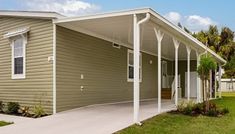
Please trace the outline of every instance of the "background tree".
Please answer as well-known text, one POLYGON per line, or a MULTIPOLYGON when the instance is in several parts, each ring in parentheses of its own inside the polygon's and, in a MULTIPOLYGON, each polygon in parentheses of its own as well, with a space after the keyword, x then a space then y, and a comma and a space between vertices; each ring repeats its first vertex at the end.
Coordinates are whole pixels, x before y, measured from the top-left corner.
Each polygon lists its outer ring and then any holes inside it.
MULTIPOLYGON (((195 33, 192 35, 196 38, 211 49, 226 60, 227 60, 227 64, 230 64, 232 57, 235 56, 235 47, 234 36, 234 32, 230 29, 227 27, 223 27, 220 33, 217 27, 218 26, 209 26, 209 29, 205 31, 201 31, 197 33, 195 33)), ((228 67, 225 67, 225 73, 224 77, 231 77, 229 78, 234 77, 234 75, 232 76, 230 74, 226 74, 230 71, 227 71, 228 67)))
POLYGON ((235 55, 231 58, 230 62, 228 62, 225 66, 225 74, 226 76, 224 77, 231 78, 232 88, 234 91, 233 83, 233 79, 235 76, 235 55))

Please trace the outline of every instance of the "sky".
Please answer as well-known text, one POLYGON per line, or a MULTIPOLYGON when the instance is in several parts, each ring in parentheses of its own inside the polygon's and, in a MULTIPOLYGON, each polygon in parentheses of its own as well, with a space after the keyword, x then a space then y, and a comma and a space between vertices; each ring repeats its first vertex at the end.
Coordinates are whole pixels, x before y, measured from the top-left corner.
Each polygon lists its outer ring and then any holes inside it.
POLYGON ((225 26, 230 28, 235 32, 235 14, 234 10, 235 0, 0 0, 0 10, 24 10, 48 11, 55 11, 67 16, 74 16, 90 14, 95 13, 115 11, 132 9, 136 8, 149 7, 153 9, 160 14, 165 17, 172 22, 176 24, 179 22, 185 27, 194 32, 208 29, 208 25, 216 25, 220 28, 225 26))

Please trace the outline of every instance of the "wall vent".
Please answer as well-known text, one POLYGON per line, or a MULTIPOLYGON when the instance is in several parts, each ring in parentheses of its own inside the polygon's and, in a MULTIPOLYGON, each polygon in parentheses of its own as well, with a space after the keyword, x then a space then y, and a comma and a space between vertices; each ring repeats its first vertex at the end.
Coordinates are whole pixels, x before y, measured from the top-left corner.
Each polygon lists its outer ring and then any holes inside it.
POLYGON ((114 43, 111 45, 115 48, 121 49, 120 48, 122 47, 118 44, 114 43))

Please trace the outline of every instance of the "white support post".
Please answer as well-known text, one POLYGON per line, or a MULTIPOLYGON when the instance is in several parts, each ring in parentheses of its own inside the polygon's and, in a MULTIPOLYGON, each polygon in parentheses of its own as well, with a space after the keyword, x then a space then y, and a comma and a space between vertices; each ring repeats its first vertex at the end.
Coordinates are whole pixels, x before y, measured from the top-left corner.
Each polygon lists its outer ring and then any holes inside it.
POLYGON ((219 65, 219 98, 221 98, 221 93, 222 95, 221 90, 221 79, 222 71, 221 73, 222 69, 221 65, 219 65))
POLYGON ((133 99, 134 103, 134 123, 138 124, 140 125, 141 123, 139 121, 139 112, 140 94, 140 74, 139 66, 140 60, 140 25, 149 20, 150 19, 150 15, 151 14, 147 13, 145 18, 141 20, 138 22, 137 16, 138 15, 134 14, 133 23, 133 37, 134 55, 134 79, 133 88, 134 95, 133 99))
POLYGON ((161 111, 161 42, 163 38, 164 34, 165 33, 162 33, 158 28, 158 31, 155 27, 154 29, 155 33, 158 43, 158 113, 162 112, 161 111))
POLYGON ((215 69, 214 78, 214 97, 216 100, 216 95, 217 83, 216 75, 217 69, 215 69))
POLYGON ((179 41, 174 38, 173 37, 173 41, 175 49, 175 104, 177 107, 178 103, 178 50, 180 43, 179 41))
POLYGON ((190 58, 191 48, 188 46, 186 46, 187 54, 187 99, 189 102, 190 98, 190 58))
POLYGON ((210 84, 209 82, 210 86, 210 93, 209 91, 210 95, 209 93, 210 97, 211 100, 212 96, 212 70, 210 70, 210 75, 209 73, 210 77, 210 82, 209 80, 210 84))
MULTIPOLYGON (((200 84, 201 80, 200 82, 200 77, 197 73, 197 103, 200 103, 201 101, 201 82, 200 84)), ((196 51, 197 61, 197 68, 200 64, 200 53, 199 55, 198 51, 196 51)))
POLYGON ((139 63, 140 47, 140 38, 139 27, 137 25, 137 17, 138 16, 134 15, 134 33, 133 31, 134 39, 134 87, 133 85, 134 89, 134 122, 137 123, 139 122, 139 63))

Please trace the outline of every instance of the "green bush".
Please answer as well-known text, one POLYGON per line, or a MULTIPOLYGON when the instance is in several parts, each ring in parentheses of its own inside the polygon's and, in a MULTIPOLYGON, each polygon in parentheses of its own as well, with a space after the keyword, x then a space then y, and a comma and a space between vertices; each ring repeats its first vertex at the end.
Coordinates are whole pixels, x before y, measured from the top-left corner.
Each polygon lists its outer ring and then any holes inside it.
POLYGON ((33 113, 34 115, 32 116, 36 118, 41 117, 46 115, 46 114, 42 106, 40 105, 36 105, 37 106, 34 106, 33 113))
POLYGON ((9 114, 18 114, 18 111, 20 107, 19 103, 15 102, 8 102, 7 105, 7 111, 5 111, 9 114))
POLYGON ((177 107, 177 112, 180 113, 187 115, 194 116, 201 115, 199 114, 213 117, 219 117, 217 116, 223 115, 229 113, 229 112, 228 108, 224 108, 220 110, 219 110, 217 106, 214 102, 210 102, 209 105, 209 111, 206 112, 206 104, 205 102, 196 104, 192 101, 182 101, 182 103, 181 101, 177 107))
POLYGON ((186 102, 182 101, 177 105, 177 111, 179 112, 183 112, 185 108, 185 103, 186 102))
POLYGON ((4 105, 2 101, 0 101, 0 113, 3 112, 4 105))
POLYGON ((192 101, 186 102, 188 101, 181 101, 177 107, 177 111, 184 114, 188 115, 192 115, 194 113, 193 110, 196 104, 192 101))
POLYGON ((213 117, 217 117, 219 115, 219 111, 215 109, 209 109, 209 112, 208 110, 207 115, 213 117))
POLYGON ((203 114, 204 112, 204 103, 197 103, 199 104, 195 104, 192 110, 193 110, 195 114, 203 114))
POLYGON ((209 104, 209 109, 213 109, 216 110, 217 109, 217 105, 215 103, 211 102, 209 104))
POLYGON ((221 114, 225 114, 229 113, 229 109, 228 108, 224 108, 221 110, 221 114))
POLYGON ((193 107, 188 106, 187 107, 186 106, 183 112, 183 113, 187 115, 191 115, 193 111, 192 108, 193 107))

